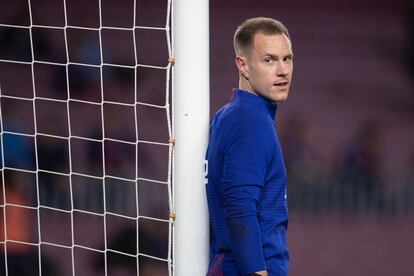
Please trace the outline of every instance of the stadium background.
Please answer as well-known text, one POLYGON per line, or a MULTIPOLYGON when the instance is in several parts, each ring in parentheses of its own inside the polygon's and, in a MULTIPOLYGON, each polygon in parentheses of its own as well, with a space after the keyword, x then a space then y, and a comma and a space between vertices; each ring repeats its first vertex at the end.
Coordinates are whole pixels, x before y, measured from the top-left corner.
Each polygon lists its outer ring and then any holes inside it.
MULTIPOLYGON (((277 121, 288 169, 288 196, 290 208, 289 245, 292 259, 290 275, 412 275, 414 271, 411 254, 414 249, 412 238, 414 231, 414 145, 414 5, 404 0, 387 1, 358 0, 338 1, 292 1, 278 2, 269 0, 247 1, 226 1, 210 0, 211 115, 228 100, 238 77, 233 61, 232 37, 234 30, 241 21, 251 16, 268 16, 277 18, 286 24, 292 37, 295 57, 295 68, 289 101, 279 106, 277 121)), ((15 90, 31 92, 30 82, 24 82, 26 71, 0 63, 0 82, 3 91, 15 90)), ((139 210, 157 215, 167 210, 165 192, 161 193, 148 185, 142 184, 144 193, 139 210)), ((74 105, 74 125, 78 121, 78 132, 98 136, 100 120, 95 111, 74 105)), ((0 28, 0 58, 25 54, 23 36, 0 28)), ((99 88, 93 80, 94 73, 73 70, 79 81, 70 85, 75 97, 95 99, 99 88)), ((65 180, 45 179, 45 199, 52 205, 68 208, 65 180)), ((40 34, 41 39, 37 51, 45 58, 64 59, 59 49, 62 45, 61 34, 54 32, 40 34)), ((12 5, 3 0, 0 3, 0 24, 10 20, 27 24, 26 1, 15 1, 12 5)), ((153 235, 145 237, 144 251, 165 255, 165 226, 149 225, 142 228, 153 235)), ((99 64, 99 57, 96 53, 96 37, 87 33, 73 35, 77 40, 73 43, 79 47, 75 55, 99 64)), ((58 72, 51 72, 50 68, 38 67, 45 95, 58 95, 66 85, 58 72)), ((162 101, 162 94, 151 93, 164 85, 157 82, 153 72, 142 72, 139 84, 142 99, 157 103, 162 101)), ((111 97, 128 97, 122 92, 131 88, 131 77, 124 73, 108 72, 106 88, 111 97)), ((143 62, 162 64, 166 57, 164 41, 147 32, 148 54, 142 55, 143 62)), ((44 166, 65 170, 68 162, 60 157, 67 149, 46 139, 44 143, 46 155, 44 166)), ((72 3, 74 15, 82 24, 96 24, 95 1, 66 1, 72 3), (83 13, 90 10, 90 17, 83 13)), ((108 46, 112 61, 127 61, 131 56, 131 47, 123 37, 114 38, 108 33, 108 46)), ((164 153, 143 150, 143 173, 156 178, 166 164, 159 164, 159 160, 165 158, 164 153)), ((147 1, 142 1, 141 21, 150 24, 158 24, 165 7, 162 1, 147 1)), ((98 174, 99 162, 82 156, 82 152, 90 152, 89 156, 96 154, 96 147, 79 144, 74 151, 79 169, 98 174)), ((143 112, 142 128, 148 137, 165 137, 164 123, 153 125, 156 117, 162 120, 160 114, 143 112)), ((110 114, 109 132, 131 138, 130 127, 122 122, 129 114, 112 110, 110 114)), ((3 120, 20 121, 20 128, 31 128, 30 124, 19 119, 25 115, 30 122, 31 111, 18 102, 5 115, 3 106, 3 120)), ((101 208, 95 188, 79 188, 79 206, 92 210, 101 208)), ((126 175, 134 168, 122 153, 127 150, 113 147, 113 156, 114 170, 126 175)), ((135 207, 125 205, 128 189, 119 189, 115 182, 111 187, 114 195, 111 208, 129 212, 135 207)), ((44 0, 38 14, 48 22, 62 22, 61 16, 53 11, 57 6, 56 1, 44 0)), ((44 129, 54 128, 64 132, 64 126, 59 125, 59 107, 43 105, 45 120, 52 113, 56 118, 45 124, 44 129)), ((121 14, 127 14, 132 1, 123 1, 116 4, 106 18, 122 18, 121 14)), ((56 275, 67 275, 68 262, 50 253, 56 275)), ((79 230, 86 243, 97 244, 103 239, 98 235, 88 235, 79 230)), ((157 263, 145 264, 152 273, 142 275, 165 275, 165 267, 157 271, 157 263)), ((63 219, 54 217, 55 224, 49 227, 67 233, 63 219)), ((24 152, 16 154, 22 166, 29 166, 32 161, 24 152)), ((126 227, 114 232, 113 236, 128 237, 128 226, 119 222, 112 222, 126 227)), ((94 229, 100 229, 88 218, 78 218, 94 229)), ((27 175, 17 176, 20 182, 34 183, 27 175)), ((57 236, 50 231, 50 239, 64 240, 66 235, 57 236)), ((129 271, 118 267, 118 272, 128 276, 129 271)), ((194 71, 197 67, 197 57, 194 57, 194 71)), ((103 274, 97 269, 97 275, 103 274)))

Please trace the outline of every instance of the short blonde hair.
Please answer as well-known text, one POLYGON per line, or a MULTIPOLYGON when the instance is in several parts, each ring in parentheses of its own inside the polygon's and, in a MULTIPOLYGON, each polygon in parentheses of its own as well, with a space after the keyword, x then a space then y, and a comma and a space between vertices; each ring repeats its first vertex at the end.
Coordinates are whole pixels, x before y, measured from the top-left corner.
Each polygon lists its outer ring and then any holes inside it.
POLYGON ((234 35, 234 47, 236 55, 240 53, 250 49, 253 43, 254 35, 258 33, 262 33, 266 35, 285 34, 290 41, 290 37, 287 28, 279 21, 271 18, 263 17, 256 17, 248 19, 238 26, 234 35))

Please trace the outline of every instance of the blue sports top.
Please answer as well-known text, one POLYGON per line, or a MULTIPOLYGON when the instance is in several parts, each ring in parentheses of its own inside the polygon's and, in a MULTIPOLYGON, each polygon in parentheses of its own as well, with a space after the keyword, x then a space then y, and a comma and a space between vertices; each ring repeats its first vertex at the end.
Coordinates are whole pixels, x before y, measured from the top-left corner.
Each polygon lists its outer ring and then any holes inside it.
POLYGON ((239 276, 267 269, 269 276, 287 275, 289 257, 286 242, 286 234, 288 218, 286 192, 286 171, 274 120, 277 106, 257 95, 238 89, 233 89, 233 96, 230 102, 220 109, 215 115, 210 124, 210 135, 209 144, 206 155, 208 172, 208 182, 206 187, 210 219, 210 255, 209 276, 239 276))

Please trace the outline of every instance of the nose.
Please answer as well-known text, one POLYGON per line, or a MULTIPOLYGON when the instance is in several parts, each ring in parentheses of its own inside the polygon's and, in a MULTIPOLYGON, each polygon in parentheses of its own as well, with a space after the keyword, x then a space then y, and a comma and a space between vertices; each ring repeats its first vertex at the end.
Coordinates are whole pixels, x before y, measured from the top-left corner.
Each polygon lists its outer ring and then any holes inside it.
POLYGON ((281 60, 277 62, 277 66, 276 71, 277 76, 284 76, 288 75, 290 69, 289 64, 288 64, 282 60, 281 60))

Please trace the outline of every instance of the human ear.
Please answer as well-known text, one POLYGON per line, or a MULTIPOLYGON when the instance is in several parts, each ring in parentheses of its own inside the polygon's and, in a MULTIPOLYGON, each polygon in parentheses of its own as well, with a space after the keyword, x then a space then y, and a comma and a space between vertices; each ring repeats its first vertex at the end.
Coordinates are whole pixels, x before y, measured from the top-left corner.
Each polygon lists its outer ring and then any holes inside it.
POLYGON ((246 62, 246 58, 241 56, 236 56, 235 61, 237 67, 241 75, 242 76, 246 79, 248 79, 249 78, 248 73, 248 67, 246 62))

